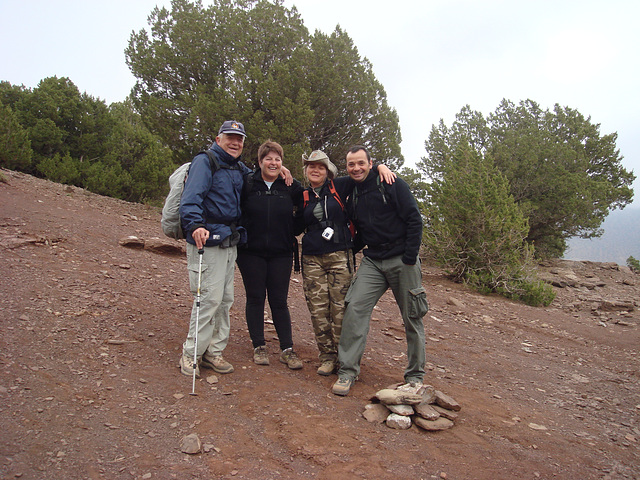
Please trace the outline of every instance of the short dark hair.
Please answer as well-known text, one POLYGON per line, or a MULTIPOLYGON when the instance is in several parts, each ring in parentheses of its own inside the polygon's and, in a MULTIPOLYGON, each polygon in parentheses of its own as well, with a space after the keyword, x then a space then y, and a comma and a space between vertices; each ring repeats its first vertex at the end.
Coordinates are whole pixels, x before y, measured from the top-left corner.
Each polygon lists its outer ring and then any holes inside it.
POLYGON ((367 148, 365 146, 361 145, 356 145, 351 147, 348 151, 348 153, 356 153, 361 150, 365 152, 367 160, 371 162, 371 157, 369 152, 367 148))
POLYGON ((271 140, 267 140, 259 147, 258 152, 258 160, 259 162, 272 151, 278 154, 282 158, 284 158, 282 146, 278 143, 271 140))

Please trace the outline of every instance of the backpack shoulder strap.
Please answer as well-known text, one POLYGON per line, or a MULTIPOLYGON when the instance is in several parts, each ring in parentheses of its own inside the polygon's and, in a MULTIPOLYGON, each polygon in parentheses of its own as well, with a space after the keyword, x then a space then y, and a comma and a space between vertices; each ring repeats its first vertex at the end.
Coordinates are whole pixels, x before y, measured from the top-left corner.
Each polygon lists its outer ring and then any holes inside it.
POLYGON ((210 150, 206 150, 198 153, 199 154, 206 154, 209 159, 210 166, 211 168, 212 174, 214 173, 221 168, 220 163, 219 163, 217 158, 214 153, 210 150))
MULTIPOLYGON (((336 189, 333 180, 330 180, 329 188, 331 193, 335 199, 341 207, 343 211, 346 214, 345 206, 341 199, 341 198, 336 189)), ((347 226, 351 235, 352 240, 355 236, 355 227, 354 223, 347 219, 347 226)), ((354 253, 354 264, 355 262, 355 251, 354 253)))
POLYGON ((387 204, 388 202, 387 198, 388 194, 384 185, 382 181, 381 182, 381 178, 378 174, 377 180, 376 180, 378 188, 380 191, 383 201, 384 204, 387 204))
POLYGON ((353 200, 353 202, 357 203, 357 199, 361 196, 375 191, 379 191, 382 197, 383 203, 387 204, 389 200, 389 194, 386 189, 384 182, 381 181, 380 176, 376 177, 376 186, 369 186, 362 190, 358 190, 357 184, 354 188, 353 194, 349 198, 353 200))
MULTIPOLYGON (((329 189, 331 194, 335 199, 343 210, 346 209, 343 202, 335 187, 333 180, 329 180, 329 189)), ((303 206, 305 207, 308 205, 310 198, 309 190, 305 189, 303 192, 303 202, 304 200, 303 206)))
POLYGON ((331 193, 335 199, 339 204, 344 211, 345 207, 342 201, 335 187, 333 180, 329 180, 329 189, 331 193))
POLYGON ((206 154, 209 159, 210 164, 213 175, 217 170, 221 169, 225 169, 243 171, 244 164, 240 161, 237 162, 232 166, 225 163, 220 163, 218 159, 214 153, 210 150, 206 150, 198 153, 199 154, 206 154))
POLYGON ((252 172, 245 177, 243 185, 243 192, 244 196, 249 196, 251 193, 253 188, 254 180, 254 173, 252 172))

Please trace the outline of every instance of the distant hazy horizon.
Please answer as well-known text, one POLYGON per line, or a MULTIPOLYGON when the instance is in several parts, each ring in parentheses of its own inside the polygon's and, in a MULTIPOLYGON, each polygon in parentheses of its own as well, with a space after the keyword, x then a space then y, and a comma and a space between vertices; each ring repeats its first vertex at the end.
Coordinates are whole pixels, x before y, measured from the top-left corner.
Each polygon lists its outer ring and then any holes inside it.
POLYGON ((572 238, 568 242, 569 247, 563 258, 570 260, 605 262, 615 262, 621 265, 626 265, 626 260, 630 256, 640 260, 640 208, 632 205, 622 210, 615 210, 606 218, 602 226, 604 232, 601 237, 593 239, 572 238))

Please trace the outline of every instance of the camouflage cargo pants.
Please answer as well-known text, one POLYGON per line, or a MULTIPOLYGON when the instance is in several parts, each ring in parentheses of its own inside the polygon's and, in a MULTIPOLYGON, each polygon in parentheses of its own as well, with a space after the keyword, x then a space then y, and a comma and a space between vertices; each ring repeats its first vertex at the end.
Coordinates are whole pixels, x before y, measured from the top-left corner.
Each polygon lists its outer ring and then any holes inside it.
POLYGON ((338 347, 345 307, 344 299, 349 288, 353 273, 348 251, 339 251, 321 255, 303 255, 302 260, 303 287, 319 351, 319 358, 321 362, 329 360, 337 360, 338 347))

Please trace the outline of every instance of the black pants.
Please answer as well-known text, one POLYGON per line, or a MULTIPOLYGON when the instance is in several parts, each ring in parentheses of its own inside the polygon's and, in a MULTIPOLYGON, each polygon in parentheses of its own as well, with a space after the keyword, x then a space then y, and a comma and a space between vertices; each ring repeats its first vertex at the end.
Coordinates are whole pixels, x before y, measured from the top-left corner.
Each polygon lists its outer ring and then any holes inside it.
POLYGON ((280 347, 283 350, 293 346, 292 337, 291 319, 287 303, 288 292, 292 266, 292 256, 280 257, 265 257, 238 251, 237 264, 241 272, 246 294, 246 321, 252 343, 254 348, 265 345, 264 330, 264 309, 267 296, 275 328, 279 339, 280 347))

